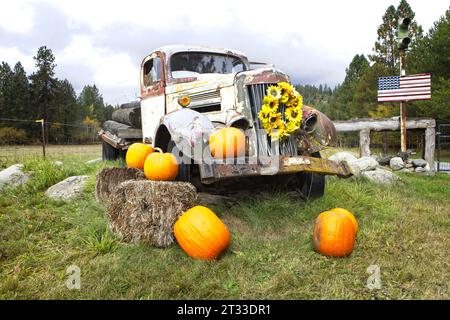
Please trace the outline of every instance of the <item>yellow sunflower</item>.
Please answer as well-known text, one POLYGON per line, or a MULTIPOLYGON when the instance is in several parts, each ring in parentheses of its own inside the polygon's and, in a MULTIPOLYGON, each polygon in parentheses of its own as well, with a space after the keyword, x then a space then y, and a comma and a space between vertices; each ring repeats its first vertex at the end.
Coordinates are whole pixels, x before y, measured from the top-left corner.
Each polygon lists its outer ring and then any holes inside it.
POLYGON ((278 104, 279 105, 278 99, 275 99, 268 96, 265 96, 263 101, 264 105, 266 105, 270 108, 271 108, 274 113, 278 108, 278 104))
POLYGON ((280 87, 272 85, 273 86, 269 86, 267 90, 267 94, 266 96, 275 100, 279 100, 281 97, 281 91, 280 87))
POLYGON ((292 85, 286 82, 280 82, 278 85, 278 86, 281 90, 281 95, 285 94, 285 93, 289 94, 291 93, 293 89, 292 85))
POLYGON ((301 108, 295 107, 293 108, 287 108, 285 112, 286 120, 290 122, 295 122, 293 123, 301 122, 302 117, 302 113, 301 108))

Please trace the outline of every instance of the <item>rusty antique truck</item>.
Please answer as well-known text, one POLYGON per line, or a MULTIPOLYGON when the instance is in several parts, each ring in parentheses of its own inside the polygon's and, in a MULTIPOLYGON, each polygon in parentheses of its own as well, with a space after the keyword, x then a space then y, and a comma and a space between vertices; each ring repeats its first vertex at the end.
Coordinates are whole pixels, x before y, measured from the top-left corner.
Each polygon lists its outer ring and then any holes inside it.
POLYGON ((337 163, 321 158, 320 151, 336 142, 336 133, 333 123, 323 113, 309 106, 303 106, 303 115, 301 129, 284 141, 272 141, 263 128, 258 116, 266 90, 270 85, 290 81, 287 75, 271 65, 249 61, 240 51, 199 46, 165 46, 155 50, 143 59, 140 70, 140 100, 122 105, 113 115, 113 120, 105 122, 99 134, 103 142, 103 159, 111 160, 123 157, 129 145, 137 140, 175 154, 180 161, 177 180, 192 182, 198 188, 217 189, 232 184, 245 188, 250 185, 284 185, 300 191, 304 198, 323 196, 325 184, 325 175, 352 176, 351 171, 346 163, 337 163), (235 127, 243 130, 246 136, 245 158, 228 161, 213 158, 208 150, 208 140, 211 133, 221 127, 235 127))

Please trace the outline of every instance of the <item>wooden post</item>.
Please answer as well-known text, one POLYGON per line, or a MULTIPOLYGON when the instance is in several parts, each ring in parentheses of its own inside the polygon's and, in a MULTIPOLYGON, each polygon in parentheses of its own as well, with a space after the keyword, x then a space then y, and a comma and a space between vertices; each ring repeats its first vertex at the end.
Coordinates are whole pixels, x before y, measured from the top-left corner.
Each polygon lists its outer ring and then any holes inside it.
POLYGON ((360 131, 360 157, 363 157, 370 156, 370 130, 366 129, 364 129, 360 131))
POLYGON ((435 141, 436 131, 435 127, 430 127, 425 130, 425 159, 428 163, 431 169, 431 171, 435 171, 434 161, 435 145, 435 141))
MULTIPOLYGON (((404 102, 400 102, 400 119, 401 141, 401 152, 405 153, 407 150, 406 126, 406 101, 404 102)), ((406 73, 404 68, 405 62, 404 60, 405 56, 405 52, 404 50, 400 50, 400 77, 405 75, 406 73)))
POLYGON ((45 147, 45 126, 44 119, 39 119, 41 120, 37 120, 34 122, 39 122, 41 123, 42 137, 42 144, 43 156, 44 160, 46 156, 45 147))

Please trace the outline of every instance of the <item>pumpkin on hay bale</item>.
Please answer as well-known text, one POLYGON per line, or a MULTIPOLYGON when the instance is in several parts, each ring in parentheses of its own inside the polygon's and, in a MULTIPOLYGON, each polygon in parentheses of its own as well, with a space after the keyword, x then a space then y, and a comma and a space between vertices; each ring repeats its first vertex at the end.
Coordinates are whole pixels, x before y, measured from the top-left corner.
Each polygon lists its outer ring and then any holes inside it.
POLYGON ((356 220, 351 213, 344 209, 338 208, 323 212, 317 217, 314 229, 313 240, 313 244, 316 251, 324 255, 331 257, 344 257, 349 255, 352 253, 355 243, 355 239, 358 227, 356 220))
POLYGON ((106 168, 102 170, 97 174, 96 179, 95 195, 98 202, 109 200, 108 199, 111 194, 115 194, 115 191, 119 185, 121 183, 128 180, 144 180, 145 178, 144 173, 140 170, 132 168, 119 168, 116 167, 112 168, 106 168))
POLYGON ((128 149, 126 155, 126 162, 128 167, 130 168, 143 169, 145 160, 146 160, 147 156, 153 152, 155 150, 149 145, 148 145, 141 143, 133 143, 128 149))
POLYGON ((145 160, 144 167, 144 173, 147 178, 151 180, 160 181, 172 181, 177 177, 178 173, 178 164, 177 159, 174 154, 170 153, 165 153, 159 148, 155 148, 153 153, 149 154, 145 160))
POLYGON ((173 228, 176 221, 185 211, 194 206, 197 200, 197 193, 195 188, 192 184, 185 182, 169 182, 159 181, 140 180, 136 181, 126 181, 120 184, 116 190, 114 196, 110 197, 107 208, 107 215, 111 230, 119 235, 123 240, 128 242, 135 241, 146 241, 157 247, 166 247, 173 243, 173 228))

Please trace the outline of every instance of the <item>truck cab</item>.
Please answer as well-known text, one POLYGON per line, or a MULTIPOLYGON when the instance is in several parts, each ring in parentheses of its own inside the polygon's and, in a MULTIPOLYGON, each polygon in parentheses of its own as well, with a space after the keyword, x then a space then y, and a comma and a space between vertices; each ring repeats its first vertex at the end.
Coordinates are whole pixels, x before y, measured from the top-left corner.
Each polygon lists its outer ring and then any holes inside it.
POLYGON ((104 141, 116 150, 125 151, 129 144, 138 139, 143 142, 175 154, 180 160, 180 179, 190 181, 192 177, 192 167, 195 166, 202 184, 209 184, 223 180, 263 176, 286 175, 308 175, 324 182, 323 175, 330 174, 346 177, 352 174, 346 163, 338 164, 320 158, 320 152, 323 148, 333 145, 336 140, 336 132, 333 124, 323 113, 309 106, 303 106, 302 125, 298 131, 283 141, 274 141, 267 134, 258 118, 268 86, 283 82, 291 83, 288 75, 270 65, 252 62, 242 53, 236 50, 204 47, 200 46, 165 46, 155 50, 143 59, 140 70, 140 102, 134 105, 139 108, 141 120, 139 128, 124 128, 111 132, 104 130, 99 134, 104 141), (245 156, 240 159, 232 159, 228 161, 214 159, 208 151, 208 139, 215 130, 223 127, 235 127, 243 131, 246 137, 245 156), (126 133, 127 129, 137 132, 134 136, 126 133))

